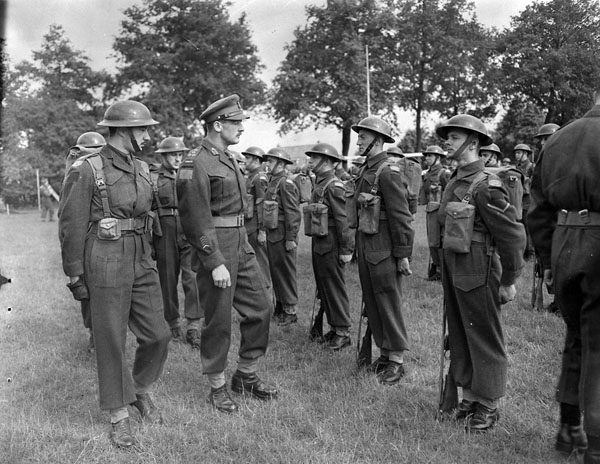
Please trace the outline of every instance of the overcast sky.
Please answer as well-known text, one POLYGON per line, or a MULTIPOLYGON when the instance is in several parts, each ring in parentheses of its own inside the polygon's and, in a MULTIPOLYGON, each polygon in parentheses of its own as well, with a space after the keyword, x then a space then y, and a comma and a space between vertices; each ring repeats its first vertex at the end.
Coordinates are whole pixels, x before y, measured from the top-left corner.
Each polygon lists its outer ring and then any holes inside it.
MULTIPOLYGON (((90 59, 90 66, 95 70, 105 69, 112 73, 115 61, 111 58, 113 38, 119 33, 124 9, 134 4, 141 5, 143 0, 8 0, 7 19, 5 26, 6 42, 6 51, 12 63, 32 59, 31 51, 39 49, 43 38, 53 23, 61 25, 75 49, 83 51, 90 59)), ((262 62, 266 67, 262 77, 268 85, 276 73, 279 64, 285 57, 284 45, 292 42, 294 28, 305 24, 305 5, 325 5, 328 0, 231 0, 230 17, 237 18, 244 11, 262 62)), ((488 27, 493 26, 501 29, 509 25, 511 16, 519 14, 533 0, 475 0, 476 10, 479 21, 488 27)), ((251 139, 262 140, 264 146, 303 144, 308 136, 288 136, 283 140, 274 134, 273 126, 262 121, 256 121, 256 127, 248 126, 240 144, 251 145, 250 134, 257 134, 251 139)), ((327 141, 339 147, 342 143, 337 134, 326 131, 307 135, 314 140, 327 141)))

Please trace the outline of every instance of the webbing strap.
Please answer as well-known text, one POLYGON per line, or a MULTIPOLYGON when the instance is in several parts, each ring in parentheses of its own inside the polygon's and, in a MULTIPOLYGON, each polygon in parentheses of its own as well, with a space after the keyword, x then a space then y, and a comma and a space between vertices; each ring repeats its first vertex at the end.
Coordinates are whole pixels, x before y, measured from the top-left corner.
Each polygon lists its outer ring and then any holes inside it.
POLYGON ((103 167, 103 161, 101 156, 97 155, 93 155, 86 158, 86 161, 90 164, 97 188, 98 188, 101 200, 103 212, 103 217, 106 218, 112 217, 112 215, 109 204, 108 196, 105 179, 103 167))

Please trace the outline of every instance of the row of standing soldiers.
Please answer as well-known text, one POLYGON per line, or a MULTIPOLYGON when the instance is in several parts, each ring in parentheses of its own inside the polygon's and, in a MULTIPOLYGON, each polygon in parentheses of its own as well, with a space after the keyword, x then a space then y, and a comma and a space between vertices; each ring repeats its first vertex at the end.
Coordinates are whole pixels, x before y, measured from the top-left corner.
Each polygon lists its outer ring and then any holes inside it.
MULTIPOLYGON (((179 322, 167 326, 157 267, 152 255, 161 256, 160 246, 152 246, 150 237, 170 236, 165 218, 172 218, 174 243, 181 229, 191 252, 190 265, 195 275, 200 312, 185 313, 190 322, 204 317, 199 341, 202 366, 211 388, 207 400, 218 411, 235 412, 239 408, 226 387, 225 370, 231 339, 231 307, 239 313, 241 337, 236 370, 231 380, 231 390, 267 401, 278 397, 278 389, 257 375, 258 362, 267 349, 271 316, 274 312, 283 326, 296 322, 297 289, 295 275, 295 257, 301 220, 297 187, 284 173, 291 160, 281 148, 264 153, 271 176, 264 190, 265 177, 250 166, 246 180, 229 146, 239 143, 246 115, 236 94, 214 102, 201 115, 207 134, 199 148, 188 152, 178 169, 160 169, 155 183, 148 165, 134 156, 149 139, 147 127, 157 124, 143 104, 131 101, 118 102, 109 107, 100 125, 110 128, 107 143, 97 154, 77 159, 67 173, 60 208, 60 236, 64 270, 70 279, 68 286, 77 300, 89 301, 98 367, 100 407, 110 413, 112 443, 125 448, 134 445, 127 406, 132 405, 144 421, 163 423, 162 413, 151 399, 150 390, 163 369, 171 336, 180 337, 179 322), (128 325, 138 342, 132 374, 126 367, 125 335, 128 325), (268 259, 272 286, 266 278, 268 259), (157 211, 159 222, 152 225, 157 211)), ((470 115, 457 115, 438 127, 437 134, 446 141, 447 154, 459 163, 443 191, 436 218, 443 233, 441 263, 449 346, 452 356, 450 375, 462 391, 462 399, 449 416, 472 432, 485 432, 499 420, 498 399, 505 395, 507 362, 500 319, 500 305, 515 299, 515 282, 522 270, 526 236, 502 179, 486 170, 478 151, 492 142, 483 123, 470 115)), ((305 232, 312 237, 312 254, 318 294, 332 329, 326 338, 329 348, 336 351, 349 345, 350 318, 343 269, 356 251, 364 308, 380 357, 366 369, 376 374, 380 383, 394 386, 404 375, 403 353, 410 347, 403 315, 402 277, 410 275, 413 240, 411 192, 399 165, 389 162, 383 144, 394 143, 388 123, 370 116, 354 126, 360 153, 366 157, 350 190, 333 175, 335 164, 341 159, 333 147, 320 143, 307 153, 317 181, 309 204, 305 206, 305 232)), ((245 154, 260 161, 263 153, 248 149, 245 154)))

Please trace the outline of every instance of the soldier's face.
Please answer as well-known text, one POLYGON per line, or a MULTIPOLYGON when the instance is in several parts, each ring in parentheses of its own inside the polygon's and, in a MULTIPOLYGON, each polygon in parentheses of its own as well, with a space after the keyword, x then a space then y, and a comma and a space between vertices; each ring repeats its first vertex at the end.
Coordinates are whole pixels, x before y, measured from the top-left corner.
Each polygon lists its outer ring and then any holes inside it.
POLYGON ((242 121, 224 120, 220 121, 221 129, 221 138, 229 145, 233 145, 239 143, 241 135, 244 131, 244 127, 242 121))
POLYGON ((312 171, 316 174, 320 173, 322 170, 324 163, 320 163, 320 162, 323 158, 321 156, 317 155, 311 155, 307 164, 308 165, 308 169, 312 171))
POLYGON ((526 160, 527 158, 527 152, 523 150, 516 150, 515 153, 515 159, 520 162, 526 160))
MULTIPOLYGON (((445 142, 445 146, 448 153, 448 157, 455 160, 455 154, 458 150, 468 138, 468 132, 458 129, 450 129, 447 134, 447 139, 445 142)), ((464 150, 463 152, 458 155, 464 154, 464 150)))
POLYGON ((361 129, 358 133, 358 137, 357 144, 360 154, 363 155, 366 149, 377 136, 376 134, 368 130, 361 129))
POLYGON ((183 152, 172 152, 174 153, 169 153, 163 156, 163 163, 167 169, 172 170, 177 170, 182 162, 183 156, 183 152))
POLYGON ((150 141, 150 138, 147 127, 132 127, 131 130, 132 137, 134 138, 140 148, 141 148, 150 141))
POLYGON ((436 160, 436 156, 432 154, 428 154, 426 155, 425 156, 425 164, 429 167, 433 166, 434 165, 436 160))

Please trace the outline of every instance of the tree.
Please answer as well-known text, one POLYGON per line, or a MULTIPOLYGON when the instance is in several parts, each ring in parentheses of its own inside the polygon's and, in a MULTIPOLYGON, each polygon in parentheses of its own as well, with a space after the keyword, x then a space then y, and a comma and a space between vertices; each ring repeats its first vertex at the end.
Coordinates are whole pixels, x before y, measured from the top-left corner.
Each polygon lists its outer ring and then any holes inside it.
POLYGON ((596 0, 552 0, 548 2, 532 2, 519 16, 512 18, 511 29, 505 30, 500 40, 500 46, 504 49, 501 61, 503 71, 506 77, 502 88, 505 99, 509 103, 515 100, 531 103, 545 113, 545 121, 539 121, 537 127, 546 121, 562 125, 580 116, 588 109, 600 75, 600 7, 596 0))
POLYGON ((394 102, 388 98, 386 90, 388 77, 381 73, 382 65, 380 50, 382 44, 377 19, 381 13, 375 0, 329 0, 326 7, 309 6, 306 10, 307 16, 306 26, 295 29, 295 40, 286 47, 287 54, 274 81, 274 87, 270 100, 276 119, 282 123, 281 132, 333 125, 342 131, 342 155, 347 156, 350 142, 351 126, 368 114, 367 102, 365 44, 369 46, 371 109, 374 113, 385 112, 393 121, 394 102))
POLYGON ((164 135, 193 137, 199 135, 199 124, 198 117, 208 105, 217 99, 233 93, 240 94, 244 105, 253 106, 264 96, 265 84, 255 76, 262 68, 256 53, 257 49, 251 40, 244 14, 235 22, 231 22, 222 0, 144 0, 144 4, 126 9, 121 31, 113 46, 119 61, 118 73, 111 95, 132 95, 146 104, 161 123, 156 129, 164 135))
POLYGON ((92 71, 87 63, 89 59, 81 52, 73 49, 61 26, 53 24, 43 39, 41 49, 33 52, 33 62, 24 61, 16 65, 14 70, 5 69, 4 82, 2 133, 2 195, 22 204, 36 199, 35 170, 40 169, 42 175, 47 177, 58 191, 64 174, 64 158, 68 147, 73 145, 80 134, 87 131, 95 130, 100 111, 96 94, 101 94, 106 77, 105 73, 92 71))
POLYGON ((483 118, 495 115, 498 98, 494 84, 495 74, 490 67, 492 52, 486 44, 492 43, 493 33, 484 29, 476 18, 473 4, 465 0, 387 0, 387 11, 393 13, 383 17, 386 21, 385 28, 390 32, 384 37, 387 44, 383 49, 387 51, 384 61, 387 67, 383 72, 391 76, 390 90, 395 93, 397 102, 402 108, 414 111, 415 117, 416 150, 420 152, 422 137, 421 120, 426 113, 435 112, 448 117, 460 113, 469 112, 483 118))

